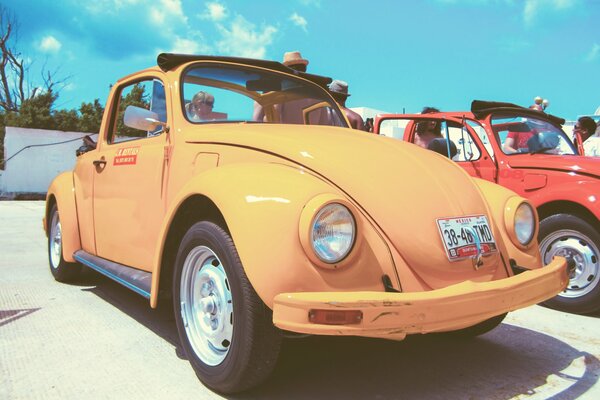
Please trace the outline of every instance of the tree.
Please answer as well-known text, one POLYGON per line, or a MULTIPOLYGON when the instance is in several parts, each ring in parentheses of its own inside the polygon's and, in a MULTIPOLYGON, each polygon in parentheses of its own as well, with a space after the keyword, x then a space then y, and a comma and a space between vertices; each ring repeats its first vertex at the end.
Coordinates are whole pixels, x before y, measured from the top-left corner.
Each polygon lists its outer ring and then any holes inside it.
POLYGON ((78 131, 85 132, 98 133, 100 129, 101 124, 104 111, 104 107, 100 103, 99 99, 95 99, 92 103, 82 103, 79 109, 80 117, 78 127, 78 131))
POLYGON ((16 45, 18 28, 18 23, 10 11, 0 4, 0 110, 7 112, 18 112, 22 104, 26 101, 32 99, 42 92, 54 92, 57 96, 61 88, 65 86, 69 77, 62 79, 56 79, 56 72, 51 72, 42 67, 41 74, 42 86, 35 86, 29 78, 29 72, 32 65, 32 61, 27 61, 17 49, 16 45))

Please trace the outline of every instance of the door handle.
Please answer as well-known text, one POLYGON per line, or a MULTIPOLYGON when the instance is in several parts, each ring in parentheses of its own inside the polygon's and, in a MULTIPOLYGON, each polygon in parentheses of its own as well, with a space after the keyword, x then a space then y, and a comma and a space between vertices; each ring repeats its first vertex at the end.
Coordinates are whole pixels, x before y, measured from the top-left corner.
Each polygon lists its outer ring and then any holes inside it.
POLYGON ((103 159, 99 159, 101 160, 94 160, 93 163, 96 167, 104 167, 106 165, 107 161, 103 159))

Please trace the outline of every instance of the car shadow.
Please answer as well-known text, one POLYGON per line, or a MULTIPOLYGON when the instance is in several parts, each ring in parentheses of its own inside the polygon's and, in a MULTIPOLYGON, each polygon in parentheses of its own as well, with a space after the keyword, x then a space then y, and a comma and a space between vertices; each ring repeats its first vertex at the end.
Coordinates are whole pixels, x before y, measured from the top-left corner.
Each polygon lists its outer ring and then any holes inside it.
POLYGON ((151 308, 148 300, 107 277, 91 269, 84 267, 78 279, 70 284, 82 287, 82 291, 89 292, 101 298, 149 329, 175 347, 178 357, 185 358, 179 344, 179 340, 171 304, 161 304, 159 308, 155 309, 151 308))
MULTIPOLYGON (((553 394, 543 398, 567 400, 579 398, 600 380, 600 360, 591 354, 577 350, 561 340, 539 332, 504 323, 493 331, 476 338, 462 340, 442 334, 411 336, 400 342, 354 337, 307 337, 296 339, 285 339, 280 357, 273 373, 261 386, 240 394, 225 396, 230 399, 296 399, 319 398, 339 399, 358 398, 385 400, 403 398, 420 399, 477 398, 497 398, 506 399, 535 393, 549 381, 560 379, 569 382, 551 390, 553 394)), ((172 311, 168 307, 152 311, 146 299, 92 270, 86 269, 78 283, 89 287, 81 289, 98 296, 152 331, 173 346, 178 357, 183 359, 172 311)))

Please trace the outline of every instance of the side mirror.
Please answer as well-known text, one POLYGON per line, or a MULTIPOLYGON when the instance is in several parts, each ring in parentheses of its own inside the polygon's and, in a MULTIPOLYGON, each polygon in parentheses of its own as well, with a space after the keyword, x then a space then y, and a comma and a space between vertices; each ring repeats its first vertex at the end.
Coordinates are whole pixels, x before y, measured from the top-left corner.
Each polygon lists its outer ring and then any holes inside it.
POLYGON ((124 115, 124 124, 129 127, 135 129, 153 132, 157 127, 161 126, 166 129, 166 123, 159 121, 158 114, 155 113, 146 109, 130 105, 126 109, 124 115))

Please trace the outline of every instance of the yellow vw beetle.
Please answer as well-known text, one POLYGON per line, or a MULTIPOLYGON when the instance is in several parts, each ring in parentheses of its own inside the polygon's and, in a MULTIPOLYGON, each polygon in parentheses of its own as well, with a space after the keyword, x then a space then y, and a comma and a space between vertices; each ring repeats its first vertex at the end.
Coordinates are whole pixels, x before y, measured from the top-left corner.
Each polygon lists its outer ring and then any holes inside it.
POLYGON ((475 336, 498 326, 507 312, 551 298, 564 289, 568 280, 567 261, 559 257, 542 269, 536 240, 538 224, 535 208, 525 199, 495 184, 472 178, 449 159, 409 143, 348 129, 348 121, 326 89, 331 79, 294 71, 277 62, 241 58, 160 54, 157 66, 125 77, 112 86, 97 143, 81 147, 74 171, 60 174, 49 187, 44 224, 48 238, 50 270, 58 282, 74 279, 82 265, 95 269, 147 298, 151 307, 172 301, 181 344, 199 378, 208 386, 223 393, 238 392, 257 385, 269 376, 277 361, 283 331, 319 335, 350 335, 400 340, 411 334, 452 331, 475 336))

